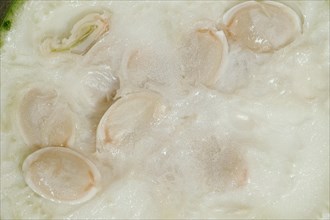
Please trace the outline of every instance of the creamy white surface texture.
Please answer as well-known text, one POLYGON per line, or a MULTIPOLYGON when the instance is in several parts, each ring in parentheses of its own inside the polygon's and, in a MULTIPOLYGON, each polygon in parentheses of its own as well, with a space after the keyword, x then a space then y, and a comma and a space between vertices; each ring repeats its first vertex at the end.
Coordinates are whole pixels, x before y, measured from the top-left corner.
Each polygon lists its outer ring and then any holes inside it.
POLYGON ((329 1, 280 1, 284 11, 263 1, 257 16, 254 9, 236 16, 230 30, 225 23, 223 14, 243 1, 47 1, 32 1, 24 3, 10 31, 4 36, 1 56, 1 219, 208 219, 324 219, 329 217, 329 1), (44 147, 65 147, 71 150, 48 155, 51 160, 41 159, 37 164, 30 158, 22 170, 23 163, 28 156, 44 147), (260 34, 246 39, 243 31, 260 34), (240 17, 250 16, 251 20, 241 23, 240 17), (279 10, 282 14, 277 20, 273 18, 279 10), (62 193, 61 189, 67 189, 73 195, 62 193), (65 161, 58 156, 67 153, 65 161), (270 32, 264 33, 265 28, 270 28, 270 32), (83 165, 76 165, 73 158, 83 165), (58 178, 56 172, 62 172, 58 178))

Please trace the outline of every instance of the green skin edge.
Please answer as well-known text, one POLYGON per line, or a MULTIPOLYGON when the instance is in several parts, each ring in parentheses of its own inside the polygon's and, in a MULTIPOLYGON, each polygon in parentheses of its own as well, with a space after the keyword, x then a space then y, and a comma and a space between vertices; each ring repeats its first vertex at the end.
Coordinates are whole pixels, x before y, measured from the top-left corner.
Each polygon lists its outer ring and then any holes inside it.
POLYGON ((9 7, 4 17, 3 21, 1 21, 0 32, 0 48, 2 47, 6 33, 10 30, 12 26, 16 16, 19 12, 19 10, 26 0, 11 0, 10 6, 9 7))

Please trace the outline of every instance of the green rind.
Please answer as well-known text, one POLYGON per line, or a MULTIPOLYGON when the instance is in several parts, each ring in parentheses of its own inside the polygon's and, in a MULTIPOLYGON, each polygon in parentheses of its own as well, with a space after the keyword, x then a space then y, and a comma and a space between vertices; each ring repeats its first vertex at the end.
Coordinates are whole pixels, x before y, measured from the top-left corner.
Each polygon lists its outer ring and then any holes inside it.
POLYGON ((15 22, 15 19, 19 13, 19 10, 26 0, 13 0, 9 1, 10 0, 6 1, 9 2, 10 6, 8 8, 2 21, 0 21, 1 22, 0 31, 0 48, 1 48, 3 44, 4 38, 7 32, 11 29, 13 22, 15 22))

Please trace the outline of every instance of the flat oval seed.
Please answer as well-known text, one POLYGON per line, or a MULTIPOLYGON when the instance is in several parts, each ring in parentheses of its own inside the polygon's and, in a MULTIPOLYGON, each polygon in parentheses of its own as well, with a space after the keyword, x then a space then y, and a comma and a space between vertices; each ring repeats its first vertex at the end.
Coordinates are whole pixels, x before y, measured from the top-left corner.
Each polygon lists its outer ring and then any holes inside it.
POLYGON ((76 204, 84 202, 92 198, 97 192, 101 176, 96 166, 89 160, 82 155, 68 148, 58 147, 45 147, 33 153, 26 158, 23 164, 22 168, 27 185, 37 194, 47 199, 55 202, 72 204, 76 204))
POLYGON ((228 36, 239 43, 239 44, 252 50, 253 51, 262 53, 265 52, 272 52, 284 47, 294 41, 298 34, 302 32, 302 21, 299 15, 291 8, 281 3, 268 1, 264 2, 249 1, 236 5, 224 14, 223 21, 227 28, 228 36))

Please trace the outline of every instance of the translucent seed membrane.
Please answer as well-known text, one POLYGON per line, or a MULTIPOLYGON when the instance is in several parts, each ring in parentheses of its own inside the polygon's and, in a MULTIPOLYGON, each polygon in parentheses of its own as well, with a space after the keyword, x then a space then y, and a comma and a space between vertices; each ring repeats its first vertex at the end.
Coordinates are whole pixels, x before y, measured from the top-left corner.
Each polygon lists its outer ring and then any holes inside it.
POLYGON ((219 178, 216 186, 220 186, 222 190, 231 190, 239 188, 244 186, 247 184, 247 180, 248 170, 246 162, 242 154, 238 150, 228 147, 230 148, 225 148, 221 155, 217 159, 219 160, 216 168, 209 168, 215 172, 213 174, 214 176, 219 178), (217 169, 216 171, 213 169, 217 169))
MULTIPOLYGON (((125 78, 123 78, 122 82, 129 81, 130 85, 132 83, 142 88, 143 88, 145 84, 149 81, 155 81, 161 83, 172 80, 168 74, 164 76, 163 72, 163 68, 159 62, 158 63, 157 54, 146 50, 139 49, 135 49, 129 53, 127 60, 127 66, 125 66, 125 70, 123 73, 125 78)), ((162 58, 161 62, 164 62, 164 58, 162 58)))
POLYGON ((211 28, 205 28, 201 27, 203 28, 198 28, 193 32, 190 35, 186 44, 184 55, 185 69, 185 73, 184 77, 191 81, 195 83, 200 83, 205 85, 210 86, 214 85, 219 78, 224 67, 228 51, 228 47, 227 40, 223 31, 217 31, 211 28))
POLYGON ((121 98, 112 105, 107 111, 102 118, 98 126, 97 131, 97 150, 101 152, 108 149, 112 146, 116 146, 120 145, 122 141, 129 137, 136 137, 146 128, 157 118, 157 114, 161 111, 162 104, 161 103, 161 98, 158 94, 151 92, 141 92, 137 93, 129 94, 121 98))
POLYGON ((17 116, 19 129, 23 137, 26 144, 33 146, 46 146, 50 145, 65 146, 73 145, 75 129, 75 125, 72 113, 67 103, 60 101, 59 95, 55 89, 43 87, 44 86, 35 86, 26 91, 20 103, 17 116))
POLYGON ((196 155, 205 172, 205 176, 206 182, 213 190, 223 192, 236 190, 246 186, 249 177, 248 172, 249 167, 242 147, 229 143, 231 142, 220 143, 214 138, 206 139, 205 143, 199 144, 198 141, 195 149, 197 153, 196 155))
POLYGON ((76 204, 84 202, 92 198, 97 192, 101 176, 96 166, 86 158, 78 153, 68 148, 58 147, 45 147, 33 153, 26 158, 22 167, 26 183, 33 191, 44 198, 55 202, 72 204, 76 204))
POLYGON ((265 52, 272 52, 284 47, 293 42, 298 35, 302 32, 302 20, 298 14, 291 8, 281 3, 268 1, 262 2, 249 1, 236 5, 224 14, 223 21, 227 28, 228 36, 239 43, 239 44, 252 50, 253 51, 262 53, 265 52))
POLYGON ((109 23, 110 15, 106 13, 101 14, 97 13, 93 13, 87 15, 80 20, 74 25, 68 38, 58 39, 58 36, 51 37, 44 40, 41 45, 41 51, 44 53, 60 52, 69 51, 75 54, 83 55, 88 52, 88 51, 105 33, 109 31, 109 23))

